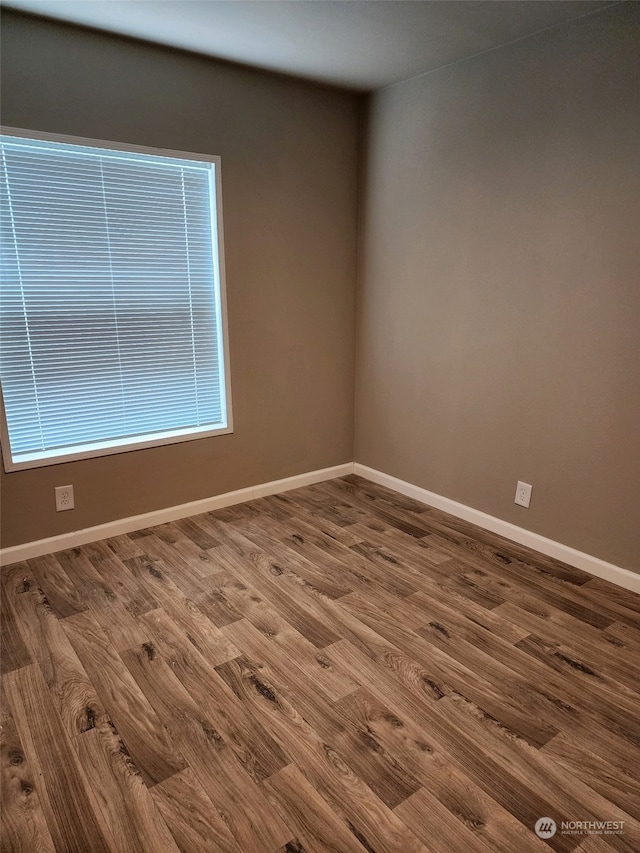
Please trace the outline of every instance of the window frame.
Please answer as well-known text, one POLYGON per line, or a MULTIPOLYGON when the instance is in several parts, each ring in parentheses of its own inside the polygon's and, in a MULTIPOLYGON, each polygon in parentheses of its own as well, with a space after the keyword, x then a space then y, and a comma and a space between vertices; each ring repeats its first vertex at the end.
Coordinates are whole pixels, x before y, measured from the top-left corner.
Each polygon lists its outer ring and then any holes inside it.
POLYGON ((224 387, 221 391, 225 403, 226 425, 214 429, 190 427, 163 432, 150 439, 138 436, 119 438, 117 446, 111 443, 117 439, 84 443, 85 450, 79 451, 59 449, 42 452, 47 455, 34 460, 13 461, 10 440, 2 390, 0 382, 0 443, 4 470, 8 473, 16 471, 49 466, 85 459, 100 457, 234 433, 233 418, 229 345, 222 197, 221 157, 217 155, 179 151, 174 149, 168 149, 11 127, 2 125, 0 129, 0 135, 99 148, 120 152, 213 163, 213 185, 216 199, 211 211, 215 218, 212 241, 214 278, 217 269, 219 310, 216 320, 221 343, 220 349, 223 359, 224 387))

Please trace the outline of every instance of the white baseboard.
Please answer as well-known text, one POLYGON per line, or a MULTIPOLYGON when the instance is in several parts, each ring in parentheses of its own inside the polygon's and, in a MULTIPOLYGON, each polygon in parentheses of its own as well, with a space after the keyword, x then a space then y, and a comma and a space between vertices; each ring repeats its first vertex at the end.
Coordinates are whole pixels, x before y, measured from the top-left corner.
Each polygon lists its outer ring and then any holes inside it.
POLYGON ((211 497, 138 515, 0 550, 0 566, 9 564, 187 517, 347 475, 353 473, 497 534, 627 589, 640 593, 640 575, 475 509, 359 463, 347 463, 269 482, 211 497))
POLYGON ((600 559, 460 503, 358 463, 354 463, 354 473, 366 479, 389 488, 423 503, 470 522, 480 527, 566 563, 574 567, 637 593, 640 593, 640 574, 604 561, 600 559))
POLYGON ((0 550, 0 566, 7 565, 62 550, 195 515, 223 508, 232 505, 347 475, 353 473, 353 463, 343 464, 253 486, 195 501, 117 520, 96 526, 10 547, 0 550))

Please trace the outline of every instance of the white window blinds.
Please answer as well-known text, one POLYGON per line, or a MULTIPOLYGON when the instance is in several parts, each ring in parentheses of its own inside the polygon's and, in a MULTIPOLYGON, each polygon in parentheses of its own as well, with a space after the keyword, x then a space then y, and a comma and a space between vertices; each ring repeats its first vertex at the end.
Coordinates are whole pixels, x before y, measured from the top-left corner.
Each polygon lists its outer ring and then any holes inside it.
POLYGON ((228 430, 217 225, 216 163, 5 135, 1 139, 0 199, 2 280, 0 370, 11 466, 24 467, 228 430))

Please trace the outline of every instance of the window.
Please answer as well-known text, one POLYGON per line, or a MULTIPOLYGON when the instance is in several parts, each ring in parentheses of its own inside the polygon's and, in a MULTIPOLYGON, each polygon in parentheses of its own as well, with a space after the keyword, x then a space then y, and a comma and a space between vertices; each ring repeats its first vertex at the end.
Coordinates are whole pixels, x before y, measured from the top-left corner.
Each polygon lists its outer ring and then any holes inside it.
POLYGON ((223 273, 219 158, 8 130, 0 139, 0 190, 2 298, 0 304, 0 377, 3 401, 2 445, 6 471, 231 432, 223 273))

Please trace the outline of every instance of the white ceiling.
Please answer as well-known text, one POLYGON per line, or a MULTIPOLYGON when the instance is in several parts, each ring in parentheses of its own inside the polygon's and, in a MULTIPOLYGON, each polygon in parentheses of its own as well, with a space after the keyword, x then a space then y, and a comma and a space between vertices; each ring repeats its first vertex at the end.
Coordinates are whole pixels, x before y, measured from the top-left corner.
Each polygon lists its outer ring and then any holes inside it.
POLYGON ((596 11, 612 3, 587 0, 8 0, 7 6, 116 33, 360 91, 380 88, 508 43, 554 25, 596 11))

